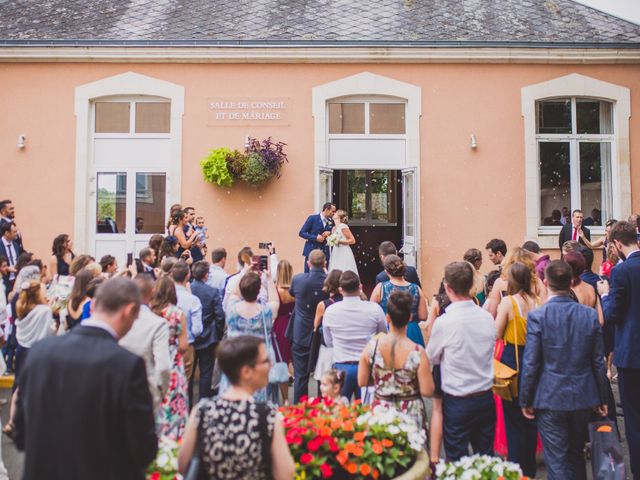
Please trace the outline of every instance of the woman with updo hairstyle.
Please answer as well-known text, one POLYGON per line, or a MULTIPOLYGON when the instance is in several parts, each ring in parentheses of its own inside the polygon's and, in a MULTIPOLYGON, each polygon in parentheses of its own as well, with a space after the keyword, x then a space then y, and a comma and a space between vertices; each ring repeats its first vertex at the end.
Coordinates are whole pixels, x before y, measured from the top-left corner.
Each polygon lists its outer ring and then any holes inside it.
POLYGON ((361 387, 369 386, 369 379, 372 378, 375 391, 373 402, 374 406, 379 404, 394 408, 412 417, 428 436, 426 410, 422 397, 433 395, 434 385, 430 367, 424 348, 418 345, 407 337, 407 328, 412 319, 415 299, 409 292, 396 290, 390 293, 387 304, 386 317, 389 327, 389 332, 371 340, 364 350, 359 361, 358 382, 361 387))
POLYGON ((291 480, 295 474, 295 464, 287 443, 281 417, 274 406, 255 402, 256 393, 268 386, 271 358, 264 340, 251 335, 242 335, 224 340, 218 346, 216 352, 218 363, 226 379, 230 382, 230 387, 218 397, 202 399, 194 408, 189 418, 178 459, 179 471, 185 474, 194 455, 199 455, 201 462, 200 478, 223 480, 291 480))
POLYGON ((580 276, 586 269, 586 262, 582 253, 571 252, 563 256, 563 260, 571 267, 572 273, 572 278, 571 291, 577 302, 581 304, 596 309, 600 325, 604 327, 604 317, 599 297, 593 286, 583 281, 580 276))
MULTIPOLYGON (((330 297, 318 303, 316 310, 314 321, 314 331, 321 330, 323 317, 327 308, 334 303, 342 301, 343 297, 340 293, 340 278, 342 274, 342 270, 332 270, 327 275, 324 282, 322 290, 330 297)), ((324 340, 322 340, 314 370, 312 370, 315 365, 311 365, 309 370, 314 372, 314 378, 318 384, 319 392, 321 392, 320 387, 320 383, 325 372, 333 367, 333 348, 324 345, 324 340)))
POLYGON ((479 271, 482 264, 482 252, 478 249, 472 248, 467 250, 463 256, 463 260, 468 262, 474 267, 474 285, 472 295, 478 305, 483 305, 486 299, 485 292, 485 286, 484 277, 479 271))
POLYGON ((180 246, 177 237, 171 235, 164 238, 160 247, 159 255, 157 260, 158 264, 162 264, 165 258, 174 258, 178 259, 179 255, 180 246))
MULTIPOLYGON (((245 273, 231 295, 226 313, 227 337, 232 338, 244 335, 252 335, 261 338, 266 344, 271 360, 275 362, 275 352, 272 339, 273 319, 277 314, 279 307, 279 301, 275 284, 271 279, 271 271, 263 272, 265 282, 256 272, 250 271, 245 273), (267 299, 265 303, 257 302, 263 282, 267 287, 267 299)), ((279 389, 277 385, 269 385, 269 389, 265 388, 257 390, 254 395, 255 401, 264 402, 271 400, 277 401, 279 389)), ((230 384, 227 378, 223 377, 220 384, 220 392, 224 393, 230 384)))
POLYGON ((387 255, 384 259, 383 265, 386 272, 389 277, 388 281, 377 284, 372 293, 370 300, 373 302, 379 303, 385 313, 387 313, 387 307, 391 293, 395 291, 403 291, 409 293, 413 299, 410 322, 407 328, 407 334, 409 338, 417 344, 423 347, 425 345, 423 336, 418 322, 427 320, 428 307, 426 299, 420 287, 416 284, 408 282, 404 277, 406 267, 402 259, 396 255, 387 255))
POLYGON ((171 224, 167 230, 168 236, 172 236, 177 239, 179 246, 176 256, 180 257, 185 250, 190 250, 193 244, 197 244, 198 235, 191 234, 189 237, 185 231, 186 229, 188 232, 188 217, 184 211, 178 211, 171 216, 171 224))
POLYGON ((95 261, 94 257, 86 254, 81 254, 74 258, 74 259, 71 263, 69 270, 69 275, 74 277, 87 266, 95 261))

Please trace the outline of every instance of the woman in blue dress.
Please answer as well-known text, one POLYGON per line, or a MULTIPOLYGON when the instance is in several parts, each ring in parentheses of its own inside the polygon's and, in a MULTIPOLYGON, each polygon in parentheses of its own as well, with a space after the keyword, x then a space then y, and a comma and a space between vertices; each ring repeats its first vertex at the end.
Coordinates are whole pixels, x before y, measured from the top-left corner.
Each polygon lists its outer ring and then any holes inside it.
MULTIPOLYGON (((241 279, 235 291, 231 293, 228 309, 226 313, 227 333, 228 338, 236 337, 242 335, 253 335, 264 339, 271 359, 275 359, 273 344, 274 338, 272 334, 273 326, 273 319, 277 314, 279 307, 279 299, 275 285, 270 276, 270 272, 266 271, 261 278, 256 272, 248 272, 241 279), (267 301, 262 303, 257 300, 263 286, 267 289, 267 301)), ((267 402, 269 398, 268 387, 258 390, 254 395, 254 399, 259 402, 267 402)), ((223 376, 220 387, 220 396, 224 393, 229 386, 228 380, 223 376)))
POLYGON ((379 303, 386 315, 388 301, 390 294, 396 290, 408 292, 413 297, 412 316, 407 328, 407 335, 410 340, 423 347, 425 346, 424 339, 419 324, 420 321, 426 321, 428 310, 426 299, 421 289, 417 284, 409 282, 404 279, 404 275, 406 266, 401 258, 396 255, 387 255, 384 260, 384 267, 385 271, 389 277, 388 281, 377 284, 372 293, 370 300, 373 302, 379 303))

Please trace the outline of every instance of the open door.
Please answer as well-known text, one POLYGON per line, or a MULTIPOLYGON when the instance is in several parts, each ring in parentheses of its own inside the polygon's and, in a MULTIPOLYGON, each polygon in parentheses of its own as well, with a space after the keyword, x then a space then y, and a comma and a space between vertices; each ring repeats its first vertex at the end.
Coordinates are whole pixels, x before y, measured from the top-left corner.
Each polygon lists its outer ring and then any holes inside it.
POLYGON ((416 172, 416 168, 411 168, 402 170, 402 177, 403 199, 402 205, 403 217, 402 246, 400 253, 403 254, 405 263, 410 266, 417 267, 417 253, 416 249, 417 243, 417 225, 416 172))
POLYGON ((333 169, 323 167, 319 167, 319 183, 318 194, 316 210, 320 211, 324 203, 331 202, 333 201, 333 176, 334 174, 333 169))

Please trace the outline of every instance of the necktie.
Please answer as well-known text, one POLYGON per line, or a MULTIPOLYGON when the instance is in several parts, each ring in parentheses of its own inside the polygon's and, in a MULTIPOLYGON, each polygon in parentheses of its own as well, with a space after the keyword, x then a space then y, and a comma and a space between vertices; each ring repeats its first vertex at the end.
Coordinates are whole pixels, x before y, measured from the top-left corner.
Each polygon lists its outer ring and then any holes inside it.
POLYGON ((573 238, 574 241, 577 241, 578 236, 577 231, 578 230, 577 227, 574 227, 574 231, 573 238))
POLYGON ((10 244, 5 243, 5 248, 7 252, 9 263, 10 266, 14 266, 14 260, 12 252, 12 245, 10 244))

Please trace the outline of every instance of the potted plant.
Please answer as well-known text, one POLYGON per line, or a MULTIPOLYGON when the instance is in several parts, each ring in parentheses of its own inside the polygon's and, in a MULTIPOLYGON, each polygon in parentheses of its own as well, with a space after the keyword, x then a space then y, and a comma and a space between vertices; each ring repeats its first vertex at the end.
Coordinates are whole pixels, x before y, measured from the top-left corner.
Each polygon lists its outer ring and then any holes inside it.
POLYGON ((485 455, 474 455, 461 458, 461 459, 455 462, 450 462, 440 461, 436 467, 436 478, 446 480, 455 480, 459 479, 472 480, 524 480, 528 477, 523 477, 522 472, 519 465, 504 460, 498 457, 493 457, 485 455))
POLYGON ((270 137, 261 141, 250 137, 243 153, 223 147, 211 150, 208 156, 200 162, 205 180, 221 187, 230 188, 236 181, 241 180, 253 187, 258 187, 266 183, 271 179, 280 177, 283 164, 288 161, 283 142, 273 142, 270 137))
POLYGON ((359 403, 349 406, 334 403, 328 399, 305 399, 300 404, 281 408, 284 418, 284 424, 287 442, 296 462, 296 479, 316 478, 389 480, 396 478, 404 480, 424 479, 429 471, 429 461, 424 451, 426 436, 411 418, 392 408, 377 406, 372 409, 359 403))

